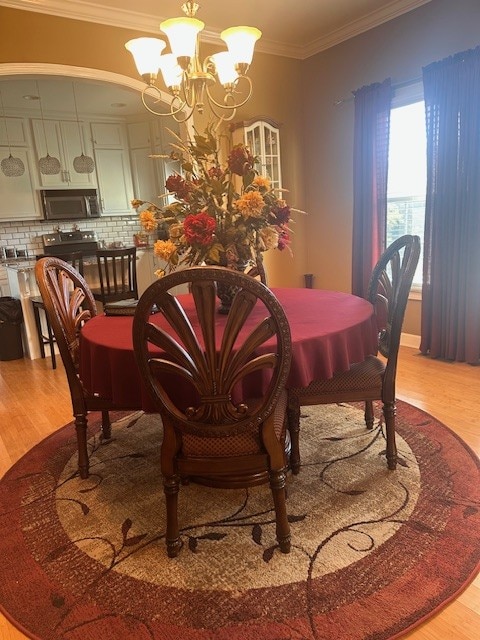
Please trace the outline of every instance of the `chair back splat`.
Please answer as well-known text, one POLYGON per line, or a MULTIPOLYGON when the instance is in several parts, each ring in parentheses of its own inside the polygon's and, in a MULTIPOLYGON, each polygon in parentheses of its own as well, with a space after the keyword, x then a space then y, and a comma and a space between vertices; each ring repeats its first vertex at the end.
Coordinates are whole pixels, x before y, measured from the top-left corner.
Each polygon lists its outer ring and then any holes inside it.
POLYGON ((368 288, 367 298, 374 307, 379 339, 378 350, 383 357, 371 355, 362 362, 354 364, 348 371, 336 373, 331 379, 312 381, 306 388, 289 388, 289 428, 292 440, 291 465, 293 473, 298 473, 300 466, 299 436, 300 420, 300 406, 309 405, 361 401, 365 402, 365 420, 367 428, 372 429, 374 422, 373 401, 382 400, 383 412, 385 420, 386 454, 388 469, 395 470, 397 462, 397 452, 395 440, 395 383, 402 326, 409 294, 420 254, 420 237, 411 235, 406 235, 397 239, 386 249, 373 269, 368 288))
POLYGON ((128 248, 106 249, 97 250, 96 254, 100 287, 99 289, 93 287, 92 292, 95 299, 100 301, 105 306, 106 303, 129 299, 138 299, 136 264, 136 247, 130 247, 128 248))
MULTIPOLYGON (((40 349, 41 357, 45 359, 45 345, 49 345, 52 365, 52 369, 56 369, 55 339, 46 313, 42 297, 40 296, 32 296, 30 299, 33 307, 34 317, 40 349), (40 315, 40 309, 45 315, 45 324, 46 334, 43 328, 40 315)), ((82 275, 84 267, 83 260, 83 255, 81 251, 62 254, 55 256, 70 264, 82 275)), ((46 256, 45 255, 41 254, 36 256, 36 261, 46 256)))
POLYGON ((83 324, 95 316, 97 312, 94 298, 83 276, 71 265, 56 257, 44 257, 37 261, 35 267, 35 274, 49 322, 55 338, 67 376, 71 398, 77 436, 79 473, 82 478, 88 477, 89 467, 87 444, 87 412, 92 411, 102 411, 102 438, 107 441, 112 433, 108 410, 129 409, 133 407, 115 405, 109 400, 88 393, 84 388, 78 374, 79 354, 79 333, 83 324))
POLYGON ((217 487, 243 487, 270 482, 276 518, 276 536, 281 552, 290 551, 290 533, 285 504, 285 483, 287 463, 286 397, 285 384, 290 367, 291 351, 290 329, 284 311, 274 295, 264 284, 249 276, 224 267, 190 267, 173 273, 153 283, 140 298, 134 318, 133 333, 134 349, 140 371, 162 419, 164 431, 161 453, 161 463, 167 511, 167 552, 170 557, 176 556, 181 548, 177 512, 177 500, 181 478, 217 487), (217 313, 216 287, 219 282, 237 289, 229 315, 222 316, 217 313), (171 290, 181 284, 189 284, 191 294, 175 297, 171 290))

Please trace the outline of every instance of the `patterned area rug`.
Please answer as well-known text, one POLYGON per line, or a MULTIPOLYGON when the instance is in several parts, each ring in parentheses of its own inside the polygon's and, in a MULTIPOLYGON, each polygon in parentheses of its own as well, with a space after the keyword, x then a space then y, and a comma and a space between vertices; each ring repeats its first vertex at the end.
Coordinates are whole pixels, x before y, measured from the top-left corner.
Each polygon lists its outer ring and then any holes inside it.
MULTIPOLYGON (((292 537, 292 553, 285 555, 276 547, 271 495, 267 485, 247 490, 219 490, 193 484, 181 487, 179 510, 184 545, 178 559, 166 558, 163 490, 159 470, 160 420, 155 416, 117 414, 111 443, 102 446, 95 434, 91 439, 91 477, 82 481, 76 475, 75 435, 70 424, 36 446, 6 474, 0 483, 0 603, 4 614, 29 637, 44 640, 384 640, 398 637, 437 611, 463 589, 476 574, 480 557, 480 489, 478 460, 458 437, 429 415, 400 401, 398 405, 398 442, 401 459, 396 472, 388 472, 385 462, 383 424, 366 431, 360 408, 347 405, 304 408, 301 427, 301 474, 288 477, 288 508, 292 537)), ((92 434, 98 433, 98 423, 91 417, 92 434)))

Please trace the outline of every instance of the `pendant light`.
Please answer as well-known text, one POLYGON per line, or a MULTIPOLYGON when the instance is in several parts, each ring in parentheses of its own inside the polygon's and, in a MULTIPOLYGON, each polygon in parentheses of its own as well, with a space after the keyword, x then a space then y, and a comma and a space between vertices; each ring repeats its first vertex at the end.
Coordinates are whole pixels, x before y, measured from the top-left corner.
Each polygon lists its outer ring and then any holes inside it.
POLYGON ((93 158, 89 157, 84 154, 83 139, 78 113, 75 89, 74 83, 72 82, 73 95, 76 117, 81 148, 81 155, 74 158, 73 162, 73 166, 76 172, 80 174, 89 174, 94 171, 95 165, 93 158))
POLYGON ((46 175, 55 175, 59 174, 61 169, 60 162, 57 157, 50 157, 48 150, 48 145, 45 127, 42 103, 39 90, 38 81, 36 81, 37 93, 39 97, 39 101, 45 142, 46 152, 46 156, 39 159, 38 163, 41 174, 46 175))
POLYGON ((3 174, 7 177, 19 177, 23 175, 25 171, 25 167, 23 161, 19 158, 13 157, 11 151, 9 139, 7 121, 1 91, 0 94, 0 101, 5 129, 7 144, 9 151, 9 156, 3 159, 0 164, 3 174))

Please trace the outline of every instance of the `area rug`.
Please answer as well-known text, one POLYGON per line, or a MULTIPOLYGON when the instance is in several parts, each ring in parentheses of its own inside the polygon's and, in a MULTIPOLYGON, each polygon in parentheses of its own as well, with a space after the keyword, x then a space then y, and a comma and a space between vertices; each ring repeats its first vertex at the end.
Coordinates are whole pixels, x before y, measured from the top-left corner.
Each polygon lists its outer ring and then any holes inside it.
POLYGON ((159 468, 161 424, 156 415, 116 414, 111 443, 99 443, 97 414, 91 414, 91 477, 81 481, 76 474, 76 449, 73 425, 67 425, 27 453, 0 481, 0 601, 3 613, 29 638, 50 640, 385 640, 398 637, 429 617, 458 594, 477 573, 480 556, 480 484, 478 459, 452 431, 424 412, 399 401, 397 414, 400 461, 396 472, 386 470, 383 423, 379 422, 373 431, 366 430, 360 406, 341 405, 304 408, 301 423, 301 474, 288 477, 288 506, 293 550, 286 556, 277 549, 270 491, 267 485, 247 490, 220 490, 194 484, 181 486, 179 508, 183 547, 178 559, 167 559, 163 492, 159 468))

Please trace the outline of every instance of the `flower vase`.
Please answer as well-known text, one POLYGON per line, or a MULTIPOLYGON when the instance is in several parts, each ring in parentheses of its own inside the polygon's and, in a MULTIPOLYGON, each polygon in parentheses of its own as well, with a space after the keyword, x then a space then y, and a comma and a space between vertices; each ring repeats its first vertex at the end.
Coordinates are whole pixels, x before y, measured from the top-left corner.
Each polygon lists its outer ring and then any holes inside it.
MULTIPOLYGON (((225 315, 229 313, 233 300, 239 288, 239 287, 221 282, 217 282, 217 296, 220 301, 220 305, 217 310, 219 314, 225 315)), ((228 268, 243 273, 248 265, 246 264, 237 264, 233 265, 228 265, 228 268)))

